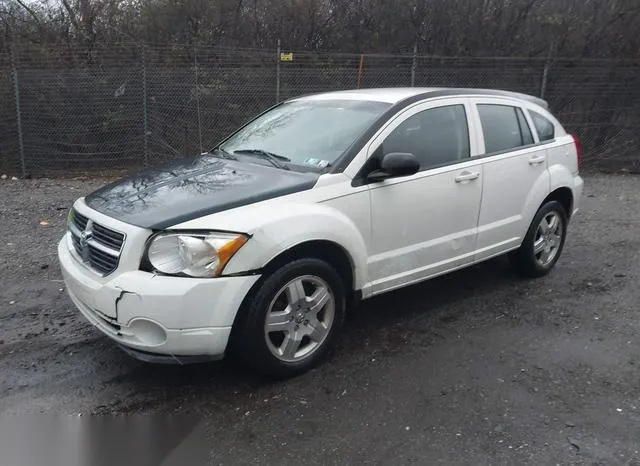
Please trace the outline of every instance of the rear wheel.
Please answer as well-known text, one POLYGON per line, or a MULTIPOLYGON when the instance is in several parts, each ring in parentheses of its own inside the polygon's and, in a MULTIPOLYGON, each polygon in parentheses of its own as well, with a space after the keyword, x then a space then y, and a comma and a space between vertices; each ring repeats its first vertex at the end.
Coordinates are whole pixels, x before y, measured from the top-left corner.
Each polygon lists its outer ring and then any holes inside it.
POLYGON ((283 377, 293 376, 306 371, 318 364, 328 352, 343 321, 345 309, 345 288, 339 274, 327 263, 318 259, 308 258, 294 261, 275 271, 263 281, 245 305, 233 335, 232 345, 235 353, 243 361, 255 369, 268 375, 283 377))
POLYGON ((556 201, 548 201, 538 211, 532 222, 520 248, 511 254, 510 258, 516 270, 522 275, 528 277, 540 277, 548 274, 555 265, 561 255, 565 242, 567 230, 567 214, 562 204, 556 201))

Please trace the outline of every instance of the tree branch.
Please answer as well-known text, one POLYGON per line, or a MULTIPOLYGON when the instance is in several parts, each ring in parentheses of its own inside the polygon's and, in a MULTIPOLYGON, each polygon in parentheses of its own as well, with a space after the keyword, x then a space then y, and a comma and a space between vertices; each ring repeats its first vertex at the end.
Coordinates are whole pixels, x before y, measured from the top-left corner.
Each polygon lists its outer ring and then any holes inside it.
POLYGON ((28 6, 21 0, 16 0, 18 4, 24 8, 36 21, 40 26, 41 22, 41 21, 39 17, 35 11, 28 6))
POLYGON ((73 26, 77 33, 82 33, 80 30, 75 12, 74 12, 69 3, 68 0, 61 0, 62 3, 69 16, 69 18, 73 26))

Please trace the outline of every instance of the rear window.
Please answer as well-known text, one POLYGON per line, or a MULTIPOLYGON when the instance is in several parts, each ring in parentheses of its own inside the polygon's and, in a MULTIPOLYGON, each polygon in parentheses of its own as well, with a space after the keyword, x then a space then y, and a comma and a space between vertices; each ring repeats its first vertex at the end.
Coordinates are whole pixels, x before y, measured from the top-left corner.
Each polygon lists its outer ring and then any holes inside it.
POLYGON ((555 137, 555 127, 553 123, 543 116, 533 111, 529 111, 540 140, 541 142, 546 141, 553 140, 555 137))
POLYGON ((533 143, 533 138, 530 129, 522 112, 519 108, 505 105, 479 104, 478 107, 485 143, 485 152, 487 154, 505 151, 529 145, 533 143))

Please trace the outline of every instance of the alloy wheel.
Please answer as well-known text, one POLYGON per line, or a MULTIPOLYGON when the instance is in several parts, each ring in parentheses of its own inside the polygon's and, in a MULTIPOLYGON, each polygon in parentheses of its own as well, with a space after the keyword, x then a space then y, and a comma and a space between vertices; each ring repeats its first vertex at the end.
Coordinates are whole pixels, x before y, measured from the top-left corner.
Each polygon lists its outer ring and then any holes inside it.
POLYGON ((272 354, 280 360, 287 362, 296 362, 306 359, 319 349, 329 334, 335 315, 335 300, 332 290, 324 280, 317 276, 305 275, 291 280, 277 292, 269 307, 265 321, 264 330, 267 345, 272 354))
POLYGON ((552 263, 558 254, 561 244, 563 232, 563 223, 558 212, 552 211, 543 216, 537 228, 534 238, 533 252, 536 262, 542 267, 546 268, 552 263))

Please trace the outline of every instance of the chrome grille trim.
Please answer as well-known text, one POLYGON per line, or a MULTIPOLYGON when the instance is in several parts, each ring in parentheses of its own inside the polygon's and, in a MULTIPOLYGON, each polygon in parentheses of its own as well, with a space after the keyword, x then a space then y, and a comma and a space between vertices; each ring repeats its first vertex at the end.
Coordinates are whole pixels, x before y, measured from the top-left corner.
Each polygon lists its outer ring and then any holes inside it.
POLYGON ((119 259, 125 240, 126 234, 97 223, 72 209, 69 215, 68 228, 71 238, 71 242, 76 258, 91 270, 100 275, 105 276, 111 273, 117 268, 119 259))

